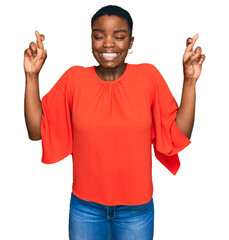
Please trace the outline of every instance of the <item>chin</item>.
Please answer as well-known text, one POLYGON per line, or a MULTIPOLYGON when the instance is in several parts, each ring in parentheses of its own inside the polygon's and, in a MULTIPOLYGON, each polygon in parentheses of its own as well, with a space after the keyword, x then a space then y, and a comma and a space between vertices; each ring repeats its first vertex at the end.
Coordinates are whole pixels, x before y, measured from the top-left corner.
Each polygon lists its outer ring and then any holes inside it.
POLYGON ((108 62, 102 62, 104 63, 99 62, 100 66, 104 68, 116 68, 121 66, 125 63, 124 62, 120 63, 108 62))
POLYGON ((104 68, 116 68, 118 66, 111 64, 100 64, 100 66, 102 66, 104 68))

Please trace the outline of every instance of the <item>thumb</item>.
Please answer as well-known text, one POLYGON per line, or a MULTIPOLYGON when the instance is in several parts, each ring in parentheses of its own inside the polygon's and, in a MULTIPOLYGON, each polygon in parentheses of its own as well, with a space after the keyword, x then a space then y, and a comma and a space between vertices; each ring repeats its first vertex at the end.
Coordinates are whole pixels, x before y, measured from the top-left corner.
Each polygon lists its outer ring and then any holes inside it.
POLYGON ((43 55, 46 60, 47 57, 47 52, 46 48, 43 52, 43 55))
POLYGON ((44 61, 46 60, 47 56, 47 50, 44 50, 42 54, 42 57, 44 61))

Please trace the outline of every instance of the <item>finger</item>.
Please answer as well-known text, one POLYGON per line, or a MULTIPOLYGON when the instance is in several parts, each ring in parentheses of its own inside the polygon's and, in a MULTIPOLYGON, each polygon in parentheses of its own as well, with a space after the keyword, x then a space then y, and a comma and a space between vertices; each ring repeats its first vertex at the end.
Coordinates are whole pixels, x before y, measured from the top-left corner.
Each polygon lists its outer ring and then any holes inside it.
POLYGON ((36 56, 37 52, 37 45, 33 42, 31 42, 29 46, 29 47, 31 51, 33 56, 36 56))
POLYGON ((195 50, 195 51, 193 52, 198 54, 198 57, 196 59, 197 63, 200 59, 200 58, 202 51, 201 47, 198 46, 195 50))
POLYGON ((193 38, 190 40, 192 41, 188 40, 187 39, 188 45, 186 51, 190 51, 189 52, 193 50, 193 47, 196 41, 199 36, 198 34, 195 34, 193 38))
POLYGON ((40 34, 41 40, 44 41, 45 40, 45 36, 42 34, 40 34))
POLYGON ((190 66, 193 62, 194 61, 198 58, 198 53, 195 53, 189 57, 185 64, 186 66, 190 66))
POLYGON ((205 59, 205 55, 203 54, 202 54, 199 61, 199 64, 202 64, 205 59))
POLYGON ((25 50, 25 55, 31 57, 32 57, 32 53, 31 48, 30 50, 29 48, 25 50))
POLYGON ((186 41, 186 46, 187 46, 192 42, 192 38, 190 36, 186 41))
POLYGON ((43 49, 44 49, 44 48, 42 40, 44 40, 44 35, 40 35, 38 31, 35 31, 36 36, 37 40, 37 44, 38 48, 43 49))
POLYGON ((194 52, 200 54, 200 56, 202 51, 201 47, 198 46, 198 48, 197 46, 194 52))

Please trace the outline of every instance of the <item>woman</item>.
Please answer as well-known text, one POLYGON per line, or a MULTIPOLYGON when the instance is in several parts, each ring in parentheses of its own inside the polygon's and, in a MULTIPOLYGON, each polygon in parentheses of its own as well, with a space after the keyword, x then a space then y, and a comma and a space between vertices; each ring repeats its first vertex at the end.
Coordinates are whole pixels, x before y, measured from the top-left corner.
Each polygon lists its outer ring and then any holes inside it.
POLYGON ((187 46, 183 58, 184 79, 181 103, 179 108, 167 85, 162 76, 153 64, 131 64, 125 63, 125 59, 134 42, 132 34, 133 23, 131 17, 127 11, 117 6, 110 5, 100 9, 93 17, 91 22, 92 34, 92 52, 99 65, 90 67, 74 66, 69 68, 61 77, 50 91, 40 100, 39 93, 38 76, 47 56, 47 52, 42 44, 45 38, 36 31, 37 43, 31 42, 29 48, 24 51, 24 67, 26 75, 25 108, 25 117, 29 138, 33 140, 42 139, 43 152, 42 157, 42 163, 56 163, 72 153, 73 159, 73 182, 70 206, 69 229, 69 236, 71 240, 76 239, 119 239, 137 239, 146 240, 153 239, 154 225, 154 216, 152 175, 151 144, 153 144, 155 155, 160 162, 175 175, 180 165, 177 153, 190 144, 190 139, 194 121, 195 99, 195 88, 196 82, 200 75, 202 64, 205 58, 200 47, 192 49, 199 35, 187 39, 187 46))

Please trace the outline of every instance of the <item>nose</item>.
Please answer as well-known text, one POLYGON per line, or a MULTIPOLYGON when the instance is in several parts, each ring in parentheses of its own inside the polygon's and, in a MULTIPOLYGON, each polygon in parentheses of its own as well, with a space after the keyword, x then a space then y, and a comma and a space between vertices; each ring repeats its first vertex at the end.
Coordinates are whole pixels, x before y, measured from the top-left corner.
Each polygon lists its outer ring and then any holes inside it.
POLYGON ((105 48, 114 47, 114 43, 113 38, 112 36, 107 36, 106 38, 105 36, 104 43, 105 44, 103 44, 105 48))

